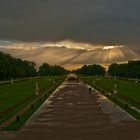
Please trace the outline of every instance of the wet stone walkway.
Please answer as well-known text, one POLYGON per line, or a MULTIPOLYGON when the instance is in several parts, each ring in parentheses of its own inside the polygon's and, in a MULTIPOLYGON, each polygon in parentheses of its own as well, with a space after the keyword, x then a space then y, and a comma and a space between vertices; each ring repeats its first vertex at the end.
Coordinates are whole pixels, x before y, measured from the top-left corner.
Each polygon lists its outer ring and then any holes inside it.
POLYGON ((16 132, 4 132, 0 134, 0 140, 140 140, 140 123, 119 108, 114 106, 114 104, 98 93, 92 91, 90 95, 88 92, 88 87, 84 84, 82 82, 78 84, 74 82, 65 81, 51 97, 46 101, 30 119, 26 124, 20 131, 16 132))

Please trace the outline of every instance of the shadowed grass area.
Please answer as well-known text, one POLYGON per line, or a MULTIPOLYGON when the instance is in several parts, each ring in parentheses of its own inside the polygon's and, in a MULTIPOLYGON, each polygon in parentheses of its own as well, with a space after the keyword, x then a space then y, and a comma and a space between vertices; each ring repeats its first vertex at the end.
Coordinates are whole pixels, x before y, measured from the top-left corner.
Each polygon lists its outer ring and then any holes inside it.
POLYGON ((18 121, 17 118, 10 124, 1 130, 8 131, 16 131, 20 129, 26 122, 29 118, 39 107, 53 92, 61 83, 63 80, 63 79, 60 80, 59 78, 59 81, 55 84, 54 84, 50 90, 44 93, 42 97, 39 97, 37 101, 33 104, 31 104, 31 106, 24 112, 20 115, 18 117, 18 121))
POLYGON ((15 114, 20 110, 26 106, 38 97, 36 96, 35 95, 35 89, 36 81, 38 82, 40 90, 40 94, 41 94, 46 90, 52 86, 56 82, 63 79, 63 77, 55 76, 50 76, 52 77, 47 77, 34 79, 20 82, 14 83, 12 86, 11 84, 5 85, 1 85, 0 88, 0 124, 15 114))
POLYGON ((28 109, 28 110, 21 115, 19 117, 19 122, 16 120, 15 120, 9 125, 2 129, 5 131, 15 131, 20 129, 20 127, 22 127, 25 123, 28 118, 32 115, 43 102, 43 101, 36 103, 33 108, 28 109))
POLYGON ((140 113, 133 109, 131 109, 131 105, 132 106, 136 107, 140 109, 140 84, 138 83, 134 83, 127 81, 116 79, 118 80, 110 79, 106 78, 97 76, 85 76, 81 77, 84 81, 89 83, 90 85, 94 87, 111 100, 117 104, 122 108, 124 109, 131 114, 136 118, 139 120, 140 120, 140 113), (113 94, 113 90, 115 82, 117 85, 118 94, 114 96, 113 94), (108 92, 112 94, 110 96, 108 93, 108 92))

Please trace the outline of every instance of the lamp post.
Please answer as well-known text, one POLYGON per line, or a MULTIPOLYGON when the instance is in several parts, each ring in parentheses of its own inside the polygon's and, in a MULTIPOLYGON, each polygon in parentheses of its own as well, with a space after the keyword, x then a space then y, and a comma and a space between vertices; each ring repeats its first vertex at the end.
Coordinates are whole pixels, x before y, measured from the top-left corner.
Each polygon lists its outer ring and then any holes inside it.
POLYGON ((115 82, 113 91, 114 101, 114 106, 116 106, 116 100, 117 100, 115 96, 116 96, 118 92, 117 89, 117 84, 115 82))
POLYGON ((53 83, 54 84, 57 82, 54 80, 53 83))
POLYGON ((40 95, 39 94, 39 89, 38 82, 36 82, 35 93, 36 96, 40 95))
POLYGON ((118 79, 117 78, 115 74, 114 76, 114 80, 118 79))
POLYGON ((138 79, 136 77, 135 81, 136 85, 138 83, 138 79))
POLYGON ((14 83, 14 79, 12 77, 11 81, 11 85, 15 84, 14 83))
POLYGON ((117 88, 117 84, 115 82, 114 86, 113 93, 115 95, 118 93, 117 88))

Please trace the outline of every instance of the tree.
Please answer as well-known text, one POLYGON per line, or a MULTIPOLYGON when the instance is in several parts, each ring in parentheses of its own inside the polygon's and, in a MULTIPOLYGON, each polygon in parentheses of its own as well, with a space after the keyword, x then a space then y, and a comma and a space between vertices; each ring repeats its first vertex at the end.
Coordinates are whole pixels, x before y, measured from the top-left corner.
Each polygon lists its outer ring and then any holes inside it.
POLYGON ((139 78, 140 78, 140 61, 128 61, 128 63, 122 64, 111 64, 109 67, 108 73, 113 76, 115 75, 117 76, 124 77, 139 78))
POLYGON ((85 65, 81 68, 74 71, 75 73, 85 75, 104 75, 105 73, 105 68, 99 65, 94 64, 92 65, 85 65))
POLYGON ((11 79, 12 77, 15 78, 21 78, 25 77, 36 76, 36 70, 35 68, 36 64, 34 62, 24 61, 18 58, 14 58, 8 54, 3 54, 5 53, 0 52, 0 80, 2 80, 11 79))
POLYGON ((41 76, 54 75, 62 75, 67 74, 67 71, 62 67, 54 65, 56 66, 50 66, 49 64, 45 63, 43 64, 39 67, 39 73, 41 76))

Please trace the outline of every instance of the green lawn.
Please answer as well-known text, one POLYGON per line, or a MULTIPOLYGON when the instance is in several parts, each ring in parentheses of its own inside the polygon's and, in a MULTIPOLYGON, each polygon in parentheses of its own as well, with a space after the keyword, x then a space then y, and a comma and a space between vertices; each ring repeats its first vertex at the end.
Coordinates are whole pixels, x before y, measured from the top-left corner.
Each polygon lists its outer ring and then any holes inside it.
POLYGON ((54 77, 50 76, 52 77, 47 77, 35 79, 18 82, 17 82, 12 85, 11 84, 3 85, 0 86, 0 123, 4 122, 6 120, 20 110, 27 105, 32 101, 38 97, 36 96, 35 95, 35 85, 37 80, 39 85, 40 91, 42 93, 46 90, 53 86, 55 82, 59 81, 59 80, 63 79, 63 77, 53 76, 54 77))
POLYGON ((28 109, 21 114, 19 116, 19 121, 18 121, 15 119, 8 125, 6 127, 2 128, 2 130, 7 131, 16 131, 20 129, 25 123, 29 118, 38 108, 53 92, 59 85, 63 80, 63 79, 60 80, 59 78, 59 81, 55 83, 56 84, 51 87, 53 88, 49 88, 51 89, 46 91, 48 92, 44 92, 44 94, 35 100, 35 102, 28 107, 28 109))
POLYGON ((92 84, 94 80, 98 86, 104 89, 104 90, 112 93, 113 91, 114 83, 117 83, 117 87, 118 91, 117 97, 123 100, 128 103, 138 107, 140 108, 140 83, 136 83, 138 84, 132 82, 121 80, 108 79, 103 77, 93 76, 86 76, 82 78, 85 80, 89 80, 92 84))
POLYGON ((122 80, 116 79, 118 80, 103 78, 105 77, 93 76, 82 76, 81 78, 86 82, 97 89, 98 90, 105 96, 116 104, 118 105, 125 110, 134 117, 138 120, 140 120, 140 113, 136 110, 134 108, 130 108, 133 106, 140 109, 140 83, 137 83, 137 84, 133 82, 122 80), (112 93, 113 93, 114 83, 117 83, 118 94, 114 96, 112 93), (108 93, 108 92, 112 94, 110 96, 108 93), (95 84, 94 82, 95 80, 95 84))

